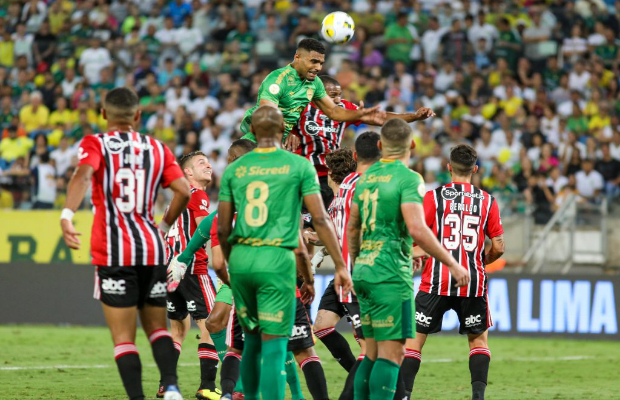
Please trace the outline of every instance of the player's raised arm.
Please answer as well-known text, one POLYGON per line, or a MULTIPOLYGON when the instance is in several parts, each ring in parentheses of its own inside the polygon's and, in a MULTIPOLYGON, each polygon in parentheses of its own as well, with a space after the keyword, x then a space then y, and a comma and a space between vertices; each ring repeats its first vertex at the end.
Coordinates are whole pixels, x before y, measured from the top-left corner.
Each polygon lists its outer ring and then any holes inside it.
POLYGON ((333 120, 347 122, 361 120, 364 116, 379 112, 379 105, 368 109, 364 108, 364 103, 360 102, 359 108, 355 110, 351 110, 345 109, 335 104, 333 100, 327 95, 319 99, 313 101, 316 106, 329 118, 333 120))
POLYGON ((397 118, 409 123, 423 120, 427 119, 436 115, 431 108, 422 107, 413 113, 397 113, 387 112, 379 110, 370 114, 365 115, 359 120, 362 122, 369 125, 374 125, 379 126, 384 124, 388 120, 397 118))

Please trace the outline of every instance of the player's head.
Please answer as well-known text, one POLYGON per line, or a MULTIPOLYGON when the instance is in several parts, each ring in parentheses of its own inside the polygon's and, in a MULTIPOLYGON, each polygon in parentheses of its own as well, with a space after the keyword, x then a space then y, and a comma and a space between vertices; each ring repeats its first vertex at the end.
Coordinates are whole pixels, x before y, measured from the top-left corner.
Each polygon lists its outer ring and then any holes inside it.
POLYGON ((342 99, 342 89, 339 82, 334 78, 330 76, 326 75, 322 75, 320 78, 324 85, 327 95, 337 104, 341 103, 342 99))
POLYGON ((367 131, 359 135, 355 142, 355 157, 357 162, 361 164, 373 164, 381 158, 381 152, 378 146, 378 142, 380 141, 380 136, 377 132, 367 131))
POLYGON ((412 139, 412 130, 408 123, 400 119, 390 119, 382 126, 380 136, 379 147, 383 156, 403 156, 415 147, 415 143, 412 139))
POLYGON ((337 184, 340 185, 346 176, 356 171, 357 165, 354 156, 353 151, 349 149, 339 149, 326 155, 326 163, 329 170, 328 177, 337 184))
POLYGON ((459 144, 451 149, 450 154, 450 158, 448 166, 448 169, 453 176, 468 177, 477 172, 478 168, 476 164, 477 160, 477 153, 474 148, 466 144, 459 144))
POLYGON ((313 81, 321 70, 324 63, 326 50, 323 44, 315 39, 307 38, 300 41, 299 43, 294 57, 295 67, 300 76, 308 80, 313 81))
POLYGON ((179 164, 190 183, 195 186, 205 186, 212 180, 212 167, 206 155, 200 151, 195 151, 184 155, 179 159, 179 164))
POLYGON ((113 89, 107 93, 104 102, 102 112, 103 116, 108 122, 119 123, 125 123, 132 124, 138 121, 140 117, 139 103, 139 99, 136 93, 131 89, 124 87, 113 89))
POLYGON ((250 131, 256 136, 257 140, 264 138, 272 138, 277 139, 280 143, 284 130, 284 122, 283 115, 280 109, 270 106, 260 106, 252 113, 250 131))
POLYGON ((245 139, 238 139, 232 143, 228 150, 228 156, 227 160, 229 164, 244 155, 253 150, 257 147, 256 143, 252 142, 251 140, 245 139))

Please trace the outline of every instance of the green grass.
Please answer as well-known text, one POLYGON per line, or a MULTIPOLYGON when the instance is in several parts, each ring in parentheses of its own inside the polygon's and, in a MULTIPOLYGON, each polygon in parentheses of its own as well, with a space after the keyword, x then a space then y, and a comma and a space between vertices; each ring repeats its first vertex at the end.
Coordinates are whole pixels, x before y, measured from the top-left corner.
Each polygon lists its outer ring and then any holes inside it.
MULTIPOLYGON (((111 341, 107 328, 39 326, 0 326, 0 399, 44 398, 49 399, 123 399, 124 393, 113 359, 111 341), (7 370, 6 367, 31 367, 32 369, 7 370), (70 368, 62 366, 82 366, 91 368, 70 368), (50 369, 34 369, 43 366, 50 369)), ((493 352, 487 398, 492 399, 618 399, 618 366, 620 362, 618 343, 582 340, 495 338, 491 335, 490 346, 493 352)), ((430 338, 424 350, 423 364, 417 378, 414 393, 416 399, 470 399, 470 393, 467 344, 465 338, 453 335, 430 338)), ((186 341, 179 368, 180 385, 187 399, 192 398, 199 379, 199 369, 196 353, 197 342, 194 331, 186 341)), ((152 399, 157 389, 158 376, 146 338, 140 333, 137 342, 143 362, 143 380, 146 394, 152 399)), ((326 371, 331 399, 337 399, 346 375, 341 367, 332 359, 323 345, 319 343, 317 349, 326 371)), ((357 345, 352 340, 352 346, 357 352, 357 345)), ((306 394, 305 383, 301 382, 306 394)))

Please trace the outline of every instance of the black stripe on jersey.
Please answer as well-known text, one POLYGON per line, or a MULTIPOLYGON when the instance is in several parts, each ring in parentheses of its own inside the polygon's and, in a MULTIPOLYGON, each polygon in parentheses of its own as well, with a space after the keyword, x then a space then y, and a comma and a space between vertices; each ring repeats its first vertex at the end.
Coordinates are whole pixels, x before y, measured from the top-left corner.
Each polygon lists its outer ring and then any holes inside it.
MULTIPOLYGON (((113 198, 114 180, 114 161, 113 156, 108 150, 107 146, 103 146, 104 151, 103 155, 106 161, 105 173, 108 179, 107 184, 107 190, 104 190, 104 194, 106 198, 108 218, 108 223, 110 230, 110 238, 111 257, 112 265, 122 266, 123 262, 121 254, 122 242, 119 245, 119 227, 117 223, 118 219, 115 204, 115 199, 113 198)), ((100 135, 101 141, 105 141, 105 135, 100 135)))
MULTIPOLYGON (((135 251, 133 259, 135 265, 142 264, 144 256, 144 245, 139 227, 133 217, 134 208, 130 213, 123 214, 123 216, 131 233, 130 241, 132 244, 132 251, 135 251)), ((135 174, 135 164, 126 165, 125 160, 132 160, 132 156, 135 156, 133 146, 125 146, 119 157, 120 161, 119 168, 131 168, 135 174)), ((121 140, 124 142, 134 141, 131 133, 120 133, 121 140)), ((134 198, 137 203, 136 195, 138 191, 135 189, 134 198)))
MULTIPOLYGON (((147 186, 148 190, 146 191, 145 196, 148 196, 151 190, 155 191, 152 197, 153 201, 145 202, 145 211, 145 215, 149 215, 148 207, 146 205, 154 203, 157 198, 157 192, 159 187, 160 179, 156 179, 152 177, 153 171, 156 167, 154 164, 154 156, 155 146, 149 146, 148 152, 145 152, 143 159, 143 167, 148 173, 147 186), (153 185, 156 189, 152 189, 153 185)), ((151 229, 154 247, 158 249, 157 255, 154 255, 154 261, 155 265, 160 265, 166 261, 166 252, 164 248, 164 242, 158 229, 152 223, 145 223, 147 229, 151 229)), ((142 138, 145 144, 149 144, 149 139, 146 135, 142 135, 142 138)), ((164 155, 163 147, 161 147, 160 156, 163 160, 164 155)), ((160 176, 164 171, 159 171, 160 176)))
MULTIPOLYGON (((436 189, 435 195, 437 200, 436 222, 437 226, 437 238, 443 247, 443 234, 444 212, 444 200, 441 194, 440 189, 436 189)), ((440 279, 440 272, 442 268, 442 263, 437 259, 433 257, 434 265, 433 271, 432 282, 438 283, 432 287, 431 293, 439 295, 440 293, 441 280, 440 279)))
MULTIPOLYGON (((476 248, 471 252, 467 252, 468 262, 470 274, 470 282, 468 286, 468 291, 467 295, 470 296, 473 288, 474 292, 474 296, 477 287, 478 281, 477 265, 476 256, 478 249, 479 238, 476 238, 476 248)), ((472 215, 476 215, 480 216, 481 212, 482 200, 476 196, 482 192, 479 189, 472 185, 471 186, 473 195, 471 198, 471 202, 472 206, 470 210, 476 209, 478 211, 475 213, 471 213, 472 215)), ((480 234, 480 226, 476 226, 476 231, 480 234)))
MULTIPOLYGON (((191 237, 190 232, 190 211, 186 208, 183 212, 182 226, 183 234, 185 241, 185 247, 189 241, 191 237)), ((192 256, 192 261, 189 266, 191 275, 194 273, 194 267, 193 258, 192 256)), ((184 249, 179 248, 179 254, 184 249)), ((182 245, 179 240, 179 247, 183 246, 182 245)))
MULTIPOLYGON (((463 193, 464 188, 462 184, 453 184, 452 186, 459 195, 453 200, 452 200, 451 204, 464 203, 465 197, 463 193)), ((461 243, 459 243, 456 249, 450 251, 455 260, 457 260, 461 265, 462 240, 462 232, 463 230, 461 225, 461 230, 458 235, 461 235, 461 243)), ((448 281, 447 294, 451 295, 453 290, 459 290, 453 287, 453 280, 451 274, 448 274, 448 281)), ((462 224, 462 211, 453 211, 453 213, 458 214, 462 224)), ((453 210, 458 208, 455 206, 453 206, 453 210)))

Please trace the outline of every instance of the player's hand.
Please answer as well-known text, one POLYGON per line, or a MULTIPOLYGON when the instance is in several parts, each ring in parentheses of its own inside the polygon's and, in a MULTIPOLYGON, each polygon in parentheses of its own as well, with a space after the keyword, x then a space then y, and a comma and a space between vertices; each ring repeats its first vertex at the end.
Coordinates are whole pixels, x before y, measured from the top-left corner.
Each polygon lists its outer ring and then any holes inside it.
POLYGON ((68 247, 75 250, 80 250, 81 242, 78 237, 82 233, 77 232, 71 220, 65 219, 61 219, 61 227, 63 235, 63 238, 68 247))
POLYGON ((415 114, 416 121, 425 120, 436 115, 432 109, 426 107, 422 107, 416 111, 415 114))
POLYGON ((184 276, 187 269, 187 265, 178 261, 178 256, 175 256, 170 263, 167 269, 167 291, 171 293, 175 291, 178 287, 180 283, 184 276))
POLYGON ((296 135, 292 133, 290 133, 285 140, 284 145, 285 149, 290 151, 293 152, 297 150, 300 144, 300 138, 296 135))
MULTIPOLYGON (((359 117, 370 115, 374 113, 378 113, 382 111, 379 110, 379 105, 375 106, 371 108, 365 108, 364 106, 364 102, 362 101, 361 100, 359 106, 357 110, 359 114, 359 117)), ((383 113, 385 113, 384 110, 383 113)), ((377 115, 379 114, 374 114, 377 115)))
POLYGON ((305 304, 311 304, 314 300, 315 296, 315 292, 314 283, 308 283, 304 282, 300 289, 301 297, 301 301, 305 304))
POLYGON ((421 270, 423 265, 423 257, 418 257, 413 259, 413 272, 415 272, 421 270))
POLYGON ((353 288, 353 284, 349 273, 346 268, 337 269, 334 275, 334 285, 337 293, 341 293, 344 298, 351 292, 353 288))
POLYGON ((458 263, 454 262, 451 266, 448 267, 449 271, 453 278, 456 282, 455 287, 460 287, 467 286, 470 281, 470 277, 469 272, 458 263))
POLYGON ((305 229, 302 233, 304 240, 305 244, 311 243, 312 244, 316 244, 319 240, 318 235, 316 232, 309 230, 305 229))

